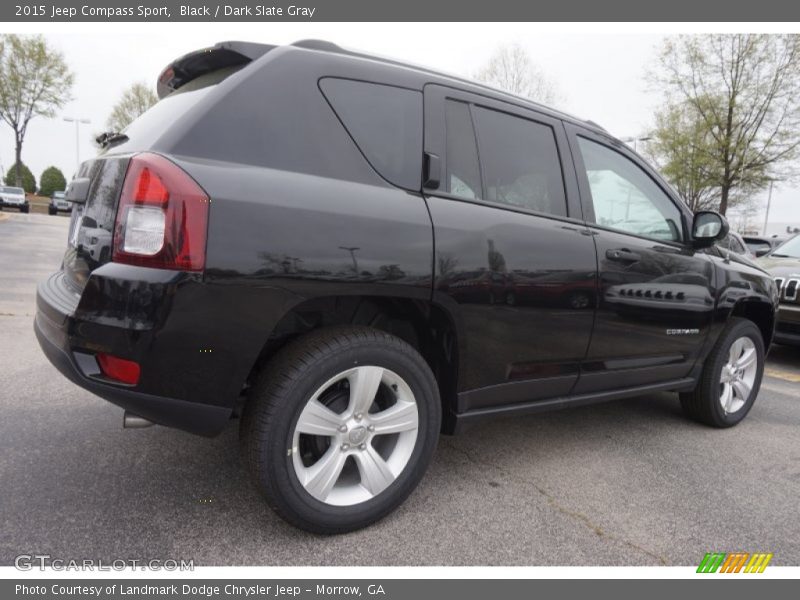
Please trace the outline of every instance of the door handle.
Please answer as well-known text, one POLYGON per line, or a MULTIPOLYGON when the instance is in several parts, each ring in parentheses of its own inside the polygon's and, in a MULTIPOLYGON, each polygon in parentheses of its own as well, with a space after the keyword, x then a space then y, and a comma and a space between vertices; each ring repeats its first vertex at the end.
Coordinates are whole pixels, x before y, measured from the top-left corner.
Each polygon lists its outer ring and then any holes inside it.
POLYGON ((633 252, 626 248, 622 248, 618 249, 610 249, 606 251, 606 258, 609 260, 619 262, 637 262, 641 260, 641 256, 639 253, 633 252))

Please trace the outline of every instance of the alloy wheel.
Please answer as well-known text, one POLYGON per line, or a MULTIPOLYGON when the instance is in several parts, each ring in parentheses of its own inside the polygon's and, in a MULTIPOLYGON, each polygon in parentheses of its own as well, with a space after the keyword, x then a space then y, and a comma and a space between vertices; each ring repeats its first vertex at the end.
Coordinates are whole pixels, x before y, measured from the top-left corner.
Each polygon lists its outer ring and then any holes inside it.
POLYGON ((720 395, 719 400, 725 414, 732 414, 740 410, 748 400, 754 385, 758 369, 758 354, 754 343, 748 336, 737 338, 732 344, 729 351, 728 360, 722 367, 720 382, 720 395))
POLYGON ((419 414, 416 400, 410 387, 400 376, 388 369, 376 366, 359 366, 340 373, 321 385, 305 405, 296 423, 291 452, 295 474, 303 488, 317 500, 333 506, 349 506, 370 500, 388 488, 405 469, 413 453, 419 431, 419 414))

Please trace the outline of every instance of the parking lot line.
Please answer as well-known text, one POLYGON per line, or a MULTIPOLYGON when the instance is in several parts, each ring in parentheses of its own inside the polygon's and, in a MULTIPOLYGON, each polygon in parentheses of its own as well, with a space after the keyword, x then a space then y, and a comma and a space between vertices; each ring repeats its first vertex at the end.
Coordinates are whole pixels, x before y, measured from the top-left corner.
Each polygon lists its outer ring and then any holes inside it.
POLYGON ((795 383, 800 383, 800 374, 767 367, 764 371, 765 375, 776 378, 795 383))

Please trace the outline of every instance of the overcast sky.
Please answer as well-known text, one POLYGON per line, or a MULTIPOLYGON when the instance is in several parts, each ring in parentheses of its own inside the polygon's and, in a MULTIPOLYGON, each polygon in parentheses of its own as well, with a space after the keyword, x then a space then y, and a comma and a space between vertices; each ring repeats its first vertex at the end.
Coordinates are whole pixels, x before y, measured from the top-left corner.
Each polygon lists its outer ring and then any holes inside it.
MULTIPOLYGON (((180 24, 164 26, 140 26, 133 32, 98 33, 103 29, 67 25, 59 27, 77 33, 54 33, 59 28, 48 27, 47 41, 62 52, 76 76, 72 99, 55 119, 36 118, 31 122, 23 150, 23 160, 38 178, 47 165, 56 165, 70 178, 76 163, 75 124, 62 121, 64 116, 92 119, 91 125, 80 125, 80 160, 92 157, 91 134, 102 131, 114 103, 130 84, 143 80, 154 87, 156 77, 167 63, 185 53, 220 41, 233 39, 278 44, 309 38, 325 39, 346 46, 468 76, 475 72, 501 43, 517 42, 526 48, 543 71, 555 82, 563 98, 556 107, 598 123, 618 137, 639 136, 652 124, 652 115, 660 100, 657 94, 647 88, 643 75, 654 62, 656 50, 663 38, 659 35, 562 33, 542 34, 542 26, 497 24, 348 24, 326 23, 292 24, 180 24)), ((774 191, 770 221, 800 225, 800 190, 784 186, 774 191)), ((8 126, 0 123, 0 164, 7 170, 14 161, 13 134, 8 126)))

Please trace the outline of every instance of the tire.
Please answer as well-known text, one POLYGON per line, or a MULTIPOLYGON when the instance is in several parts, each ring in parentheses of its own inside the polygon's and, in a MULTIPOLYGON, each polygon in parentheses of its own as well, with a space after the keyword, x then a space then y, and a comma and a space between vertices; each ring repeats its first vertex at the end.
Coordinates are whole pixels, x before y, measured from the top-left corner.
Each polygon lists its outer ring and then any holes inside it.
POLYGON ((424 359, 409 344, 385 332, 361 326, 340 326, 316 330, 290 343, 262 370, 251 390, 240 423, 240 439, 244 462, 270 507, 290 524, 312 533, 333 534, 356 530, 376 522, 398 507, 416 487, 426 470, 437 444, 441 418, 441 407, 436 380, 424 359), (328 478, 313 478, 314 469, 323 464, 337 465, 328 478), (323 422, 325 435, 313 435, 301 432, 315 427, 323 422), (316 419, 319 404, 327 408, 322 421, 316 419), (358 398, 370 398, 360 406, 372 406, 360 414, 358 398), (377 389, 377 393, 358 394, 361 389, 377 389), (403 431, 397 433, 383 433, 391 426, 403 431), (334 482, 329 485, 317 485, 318 481, 334 482))
POLYGON ((742 421, 752 407, 758 394, 764 369, 765 351, 761 332, 753 322, 742 318, 731 318, 707 358, 697 386, 692 392, 680 394, 680 400, 684 413, 692 419, 713 427, 722 428, 732 427, 742 421), (738 355, 737 365, 749 365, 731 372, 730 367, 733 355, 738 355), (745 355, 754 357, 755 362, 751 363, 745 360, 745 355), (733 344, 741 344, 736 349, 733 344))
POLYGON ((25 205, 20 208, 20 212, 23 213, 29 213, 29 206, 25 205))
POLYGON ((48 207, 48 214, 52 216, 57 214, 57 210, 52 207, 48 207))

